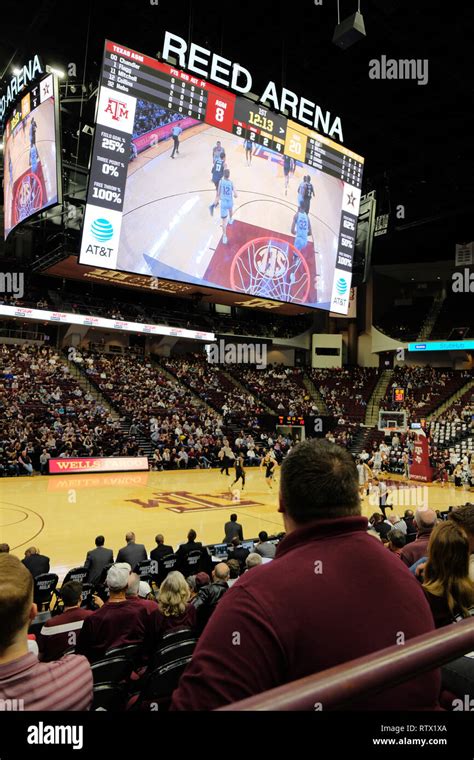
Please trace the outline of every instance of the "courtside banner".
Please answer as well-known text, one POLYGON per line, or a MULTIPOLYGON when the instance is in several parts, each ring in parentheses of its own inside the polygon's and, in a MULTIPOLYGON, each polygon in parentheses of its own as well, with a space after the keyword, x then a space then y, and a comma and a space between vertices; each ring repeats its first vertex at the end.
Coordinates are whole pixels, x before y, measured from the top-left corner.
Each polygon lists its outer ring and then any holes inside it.
POLYGON ((147 457, 82 457, 80 458, 55 458, 49 460, 49 474, 68 474, 82 472, 96 472, 100 473, 107 472, 148 471, 149 466, 147 457))

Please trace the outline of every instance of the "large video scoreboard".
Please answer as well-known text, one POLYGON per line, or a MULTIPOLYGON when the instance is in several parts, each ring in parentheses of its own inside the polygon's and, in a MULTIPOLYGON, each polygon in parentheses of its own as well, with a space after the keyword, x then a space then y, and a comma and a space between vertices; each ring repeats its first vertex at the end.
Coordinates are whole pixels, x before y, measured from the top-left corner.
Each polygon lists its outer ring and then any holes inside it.
POLYGON ((57 79, 51 74, 47 74, 22 91, 17 101, 13 104, 5 124, 4 141, 4 235, 5 239, 14 228, 34 215, 56 204, 61 202, 61 159, 59 125, 59 96, 57 79))
MULTIPOLYGON (((152 58, 107 40, 103 62, 80 263, 177 280, 347 313, 352 265, 364 159, 338 143, 255 102, 152 58), (162 144, 167 140, 171 150, 175 124, 181 128, 181 144, 186 139, 188 168, 198 167, 205 149, 209 152, 204 171, 208 175, 211 162, 208 137, 220 139, 217 130, 234 138, 226 147, 226 163, 238 197, 245 195, 246 209, 243 202, 234 203, 235 226, 220 233, 217 220, 206 239, 206 248, 194 253, 191 242, 169 227, 169 214, 178 218, 185 212, 178 202, 170 207, 168 192, 181 168, 163 163, 162 144), (239 162, 244 140, 253 148, 253 181, 242 173, 239 162), (299 214, 304 182, 313 183, 313 209, 307 209, 307 221, 299 214), (161 116, 153 125, 143 134, 143 127, 152 112, 161 116), (143 151, 150 157, 146 171, 139 175, 140 160, 143 151), (292 199, 288 198, 288 174, 293 180, 292 199), (298 239, 298 224, 308 228, 298 239), (144 216, 144 205, 149 205, 149 216, 144 216), (179 253, 187 247, 182 262, 179 253), (156 181, 149 179, 154 168, 156 181), (133 192, 128 188, 133 179, 133 192)), ((210 223, 207 210, 215 192, 208 176, 206 190, 190 182, 188 201, 193 204, 192 215, 186 211, 186 224, 199 230, 210 223)))

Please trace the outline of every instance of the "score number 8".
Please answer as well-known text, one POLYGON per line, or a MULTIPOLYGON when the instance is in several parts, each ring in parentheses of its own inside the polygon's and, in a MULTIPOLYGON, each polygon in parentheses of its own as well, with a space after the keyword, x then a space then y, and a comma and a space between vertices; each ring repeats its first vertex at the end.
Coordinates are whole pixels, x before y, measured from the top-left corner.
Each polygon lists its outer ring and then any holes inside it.
POLYGON ((223 108, 219 107, 216 108, 215 116, 215 120, 218 122, 223 122, 224 120, 225 112, 223 108))

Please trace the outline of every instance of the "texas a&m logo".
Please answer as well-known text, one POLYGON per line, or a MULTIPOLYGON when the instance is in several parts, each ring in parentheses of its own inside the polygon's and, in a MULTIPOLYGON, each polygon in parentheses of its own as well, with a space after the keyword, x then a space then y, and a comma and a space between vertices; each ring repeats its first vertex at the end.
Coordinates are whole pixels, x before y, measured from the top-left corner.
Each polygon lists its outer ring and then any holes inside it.
MULTIPOLYGON (((173 491, 167 492, 162 491, 153 493, 151 498, 146 501, 138 498, 128 499, 126 501, 137 505, 143 508, 152 508, 163 507, 168 510, 173 512, 180 513, 191 511, 198 511, 222 509, 229 509, 229 503, 234 500, 232 493, 226 492, 215 494, 197 494, 187 491, 173 491)), ((241 498, 240 503, 240 507, 249 506, 264 506, 261 502, 241 498)))
POLYGON ((118 121, 124 119, 128 119, 129 113, 127 105, 125 102, 109 97, 105 112, 110 114, 113 120, 118 121))

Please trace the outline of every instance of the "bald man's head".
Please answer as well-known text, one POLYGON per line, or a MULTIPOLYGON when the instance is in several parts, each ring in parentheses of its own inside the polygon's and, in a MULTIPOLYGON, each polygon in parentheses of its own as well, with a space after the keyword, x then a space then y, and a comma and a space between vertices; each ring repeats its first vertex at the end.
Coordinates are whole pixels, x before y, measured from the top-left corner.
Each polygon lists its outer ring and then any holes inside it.
POLYGON ((214 580, 219 581, 228 581, 230 573, 228 565, 225 563, 218 563, 214 569, 213 574, 214 580))
POLYGON ((437 516, 434 510, 430 509, 426 509, 422 510, 417 510, 415 516, 415 520, 419 530, 428 531, 432 530, 435 525, 437 521, 437 516))

